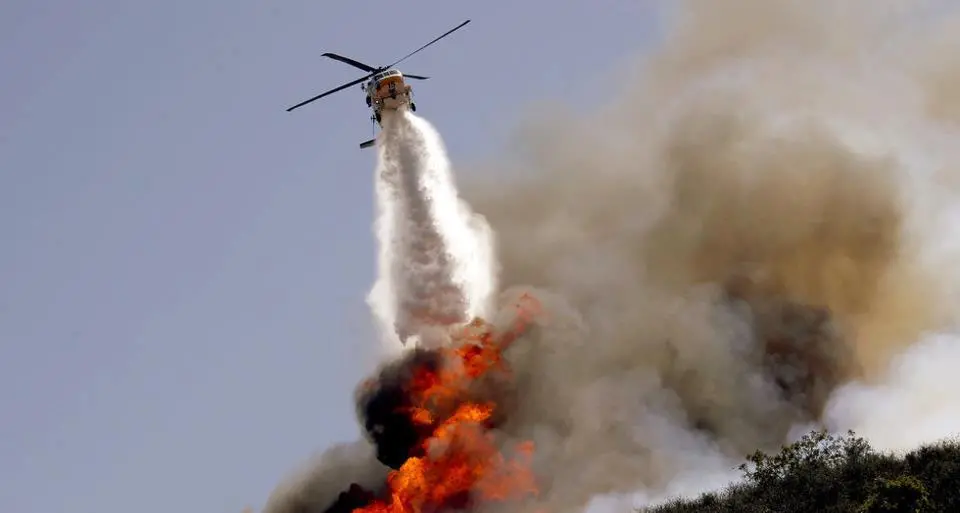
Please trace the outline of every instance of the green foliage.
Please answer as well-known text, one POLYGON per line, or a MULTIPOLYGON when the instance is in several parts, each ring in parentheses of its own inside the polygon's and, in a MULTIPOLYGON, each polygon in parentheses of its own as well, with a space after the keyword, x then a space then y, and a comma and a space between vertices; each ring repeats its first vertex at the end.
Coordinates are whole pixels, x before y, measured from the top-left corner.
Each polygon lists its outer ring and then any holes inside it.
POLYGON ((922 482, 912 476, 906 475, 893 479, 878 479, 876 489, 866 501, 861 509, 862 513, 899 513, 903 512, 918 513, 923 513, 931 510, 931 504, 926 490, 922 482))
POLYGON ((960 513, 960 444, 948 442, 922 447, 901 457, 875 452, 866 441, 851 432, 839 437, 816 430, 795 443, 783 447, 773 456, 759 451, 747 456, 747 462, 740 466, 744 480, 720 492, 704 494, 693 500, 676 500, 644 511, 651 513, 935 513, 943 512, 960 513))

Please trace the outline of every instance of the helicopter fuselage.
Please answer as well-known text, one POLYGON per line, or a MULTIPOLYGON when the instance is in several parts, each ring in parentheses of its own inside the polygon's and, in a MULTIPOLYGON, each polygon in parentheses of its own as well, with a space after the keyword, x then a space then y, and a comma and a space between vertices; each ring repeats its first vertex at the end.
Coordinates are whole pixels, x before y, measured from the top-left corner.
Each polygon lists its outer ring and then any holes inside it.
POLYGON ((381 118, 381 111, 385 109, 390 110, 396 110, 407 104, 412 111, 417 110, 413 101, 412 87, 404 81, 404 77, 400 71, 394 68, 390 68, 374 75, 362 88, 366 94, 366 103, 373 111, 372 118, 379 123, 381 118))

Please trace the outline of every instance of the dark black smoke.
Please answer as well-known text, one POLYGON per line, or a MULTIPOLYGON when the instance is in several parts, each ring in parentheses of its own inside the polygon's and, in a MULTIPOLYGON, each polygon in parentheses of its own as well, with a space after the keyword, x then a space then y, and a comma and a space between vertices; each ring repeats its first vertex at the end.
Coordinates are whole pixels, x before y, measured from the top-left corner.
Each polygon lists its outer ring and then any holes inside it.
MULTIPOLYGON (((356 483, 351 483, 348 489, 340 493, 335 502, 324 510, 323 513, 350 513, 357 509, 365 507, 372 503, 375 499, 385 491, 385 486, 376 492, 368 490, 356 483)), ((297 513, 314 513, 314 509, 305 508, 297 513)))
MULTIPOLYGON (((373 377, 359 384, 355 396, 358 420, 368 441, 372 443, 377 461, 385 467, 397 470, 410 458, 425 456, 424 443, 437 427, 465 400, 475 400, 499 392, 505 405, 508 397, 496 380, 481 380, 449 404, 414 405, 417 392, 417 375, 436 374, 448 363, 445 354, 436 349, 416 348, 404 353, 399 359, 384 364, 373 377), (429 406, 433 422, 422 424, 412 422, 411 411, 414 406, 429 406)), ((306 500, 288 501, 283 513, 348 513, 369 505, 377 499, 386 499, 387 488, 385 479, 372 488, 353 481, 338 494, 332 504, 322 504, 306 500)), ((438 512, 468 508, 470 504, 470 495, 465 493, 451 497, 446 503, 434 506, 438 512)), ((486 427, 495 428, 505 417, 504 411, 498 411, 486 427)))
POLYGON ((373 377, 359 384, 355 394, 358 421, 369 445, 362 441, 350 446, 341 446, 335 455, 323 455, 331 459, 355 459, 362 462, 368 453, 359 449, 372 449, 376 461, 369 461, 363 466, 369 469, 358 474, 368 481, 363 484, 337 475, 334 468, 330 473, 321 468, 315 469, 316 475, 306 476, 303 483, 294 484, 278 504, 268 505, 267 512, 276 509, 285 513, 349 513, 372 504, 377 499, 388 499, 386 480, 389 469, 399 469, 409 458, 423 456, 423 443, 432 431, 432 426, 415 425, 410 416, 412 383, 417 372, 436 372, 441 364, 441 355, 438 351, 419 349, 410 350, 397 360, 389 362, 380 368, 373 377), (340 477, 341 491, 337 492, 334 483, 340 477), (308 483, 324 481, 323 485, 308 486, 308 483), (356 454, 338 454, 352 449, 356 454), (330 498, 334 492, 336 495, 331 504, 330 498), (375 473, 368 470, 380 467, 375 473))
POLYGON ((416 372, 437 372, 442 362, 440 354, 434 350, 417 348, 405 354, 399 359, 382 367, 375 378, 359 385, 356 399, 358 417, 366 435, 376 446, 377 459, 386 466, 397 470, 408 458, 423 455, 422 444, 432 431, 432 425, 417 425, 411 420, 410 411, 414 405, 411 400, 411 386, 416 372))

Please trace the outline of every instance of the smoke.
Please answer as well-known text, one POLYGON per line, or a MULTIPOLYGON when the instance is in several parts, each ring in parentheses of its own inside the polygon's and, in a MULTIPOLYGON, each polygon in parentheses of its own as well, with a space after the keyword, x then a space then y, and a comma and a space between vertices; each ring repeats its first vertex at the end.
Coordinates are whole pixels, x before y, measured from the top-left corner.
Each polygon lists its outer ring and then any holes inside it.
MULTIPOLYGON (((371 379, 358 385, 356 393, 357 414, 364 438, 358 442, 334 447, 286 480, 271 496, 264 511, 275 513, 346 513, 371 504, 388 490, 387 469, 399 470, 408 459, 426 457, 423 445, 433 431, 457 412, 456 406, 497 395, 493 416, 482 424, 485 431, 502 421, 501 406, 507 405, 508 386, 495 379, 472 380, 466 390, 455 393, 454 405, 439 410, 429 409, 433 422, 413 418, 412 411, 429 411, 415 398, 427 375, 449 376, 451 361, 460 359, 441 350, 464 340, 456 328, 484 326, 492 331, 497 325, 473 320, 490 316, 496 284, 493 236, 483 218, 474 215, 459 198, 440 137, 428 123, 405 110, 383 112, 375 190, 378 213, 376 231, 379 244, 378 278, 367 298, 379 326, 387 359, 371 379)), ((439 507, 465 506, 463 492, 444 497, 439 507)), ((471 443, 469 449, 497 450, 483 434, 471 443)), ((509 329, 497 336, 513 339, 509 329)), ((491 476, 485 476, 484 486, 492 486, 491 476)), ((501 326, 517 317, 510 316, 501 326)))
MULTIPOLYGON (((414 336, 428 351, 450 341, 448 328, 475 317, 510 317, 510 306, 526 293, 537 298, 544 312, 504 353, 515 375, 508 383, 483 392, 506 408, 491 432, 505 449, 530 439, 540 496, 534 502, 495 506, 498 511, 596 512, 698 492, 728 483, 746 452, 774 448, 811 426, 856 430, 886 448, 903 448, 960 431, 960 408, 947 394, 958 381, 949 364, 960 352, 954 330, 958 277, 951 268, 960 240, 951 230, 960 146, 954 145, 960 113, 960 59, 943 50, 955 43, 956 16, 934 2, 787 0, 675 1, 664 41, 624 78, 625 88, 595 112, 576 114, 554 105, 516 135, 518 152, 475 165, 460 193, 479 216, 459 202, 439 138, 424 120, 408 115, 385 121, 378 178, 381 277, 370 299, 387 332, 414 336)), ((377 394, 359 394, 361 424, 370 443, 354 445, 352 465, 378 467, 360 479, 340 469, 350 468, 334 454, 293 485, 278 488, 266 510, 270 513, 320 513, 354 482, 375 490, 388 463, 376 466, 376 455, 423 437, 388 416, 379 422, 371 397, 385 397, 420 350, 406 350, 376 374, 377 394)), ((409 449, 380 460, 409 458, 409 449)))
POLYGON ((357 487, 378 491, 389 470, 376 459, 375 447, 364 438, 354 442, 337 444, 310 459, 292 473, 276 487, 263 511, 281 513, 307 513, 327 511, 331 513, 348 513, 362 501, 362 493, 357 487), (361 500, 357 501, 359 495, 361 500))
POLYGON ((518 400, 523 406, 507 428, 537 441, 543 501, 549 511, 580 511, 602 497, 627 496, 646 501, 672 493, 691 493, 724 481, 747 451, 775 448, 801 430, 822 423, 833 429, 855 428, 885 447, 900 447, 960 431, 959 409, 945 392, 956 380, 942 363, 958 351, 954 338, 936 334, 953 328, 957 275, 947 263, 956 255, 950 221, 956 151, 957 97, 951 97, 960 69, 928 12, 936 6, 922 3, 736 0, 732 2, 685 1, 677 4, 666 39, 624 83, 629 85, 598 112, 576 115, 554 106, 516 135, 515 154, 474 166, 462 194, 496 231, 502 285, 537 287, 551 318, 541 331, 510 351, 515 364, 529 372, 518 400))
POLYGON ((473 215, 468 206, 459 200, 446 155, 438 134, 427 122, 405 111, 384 113, 376 181, 377 204, 379 209, 378 236, 380 244, 379 277, 369 296, 369 301, 380 323, 383 337, 389 353, 396 353, 411 336, 416 338, 411 344, 435 345, 443 342, 446 328, 488 313, 491 295, 496 287, 492 235, 484 220, 473 215))
POLYGON ((877 446, 890 450, 903 451, 910 450, 930 441, 956 437, 960 428, 960 407, 950 392, 960 385, 960 378, 955 368, 956 358, 960 357, 960 342, 956 335, 941 334, 929 337, 912 346, 892 361, 888 373, 883 382, 871 386, 856 382, 846 385, 835 393, 825 415, 829 424, 841 428, 853 429, 877 446))

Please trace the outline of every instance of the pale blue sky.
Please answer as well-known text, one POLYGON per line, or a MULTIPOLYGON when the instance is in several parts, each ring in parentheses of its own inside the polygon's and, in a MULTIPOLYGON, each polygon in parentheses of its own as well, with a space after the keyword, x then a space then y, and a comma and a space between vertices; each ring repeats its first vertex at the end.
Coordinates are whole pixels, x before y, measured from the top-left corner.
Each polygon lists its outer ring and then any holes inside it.
POLYGON ((371 132, 362 92, 356 87, 288 114, 284 108, 360 75, 357 70, 319 57, 323 51, 335 51, 376 65, 389 63, 469 17, 474 23, 405 63, 400 69, 434 77, 415 84, 419 113, 440 128, 455 163, 484 156, 500 148, 527 104, 541 96, 587 104, 616 89, 610 69, 651 39, 654 21, 641 0, 389 2, 252 1, 170 0, 163 2, 9 0, 0 4, 0 416, 0 510, 4 513, 238 513, 246 505, 259 507, 282 475, 330 442, 356 438, 350 392, 366 369, 362 359, 374 342, 364 298, 374 279, 372 153, 356 148, 371 132))

